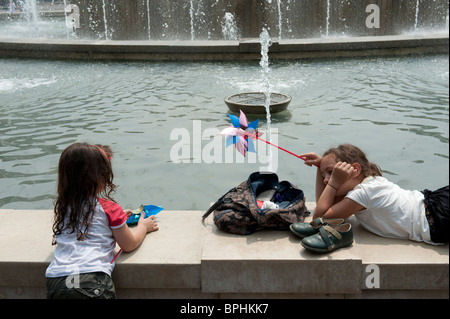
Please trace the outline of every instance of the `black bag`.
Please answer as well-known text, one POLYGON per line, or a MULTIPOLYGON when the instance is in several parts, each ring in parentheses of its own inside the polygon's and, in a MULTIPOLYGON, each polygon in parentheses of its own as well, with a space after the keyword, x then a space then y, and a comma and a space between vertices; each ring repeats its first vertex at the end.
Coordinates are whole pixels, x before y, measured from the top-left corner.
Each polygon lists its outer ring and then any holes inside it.
POLYGON ((217 227, 223 231, 236 234, 248 235, 260 230, 265 229, 288 230, 290 225, 297 222, 303 222, 307 211, 305 204, 305 199, 303 191, 286 181, 279 182, 278 177, 275 173, 261 173, 257 172, 250 175, 248 179, 229 191, 213 204, 203 215, 203 220, 214 211, 214 222, 217 227), (273 203, 265 203, 269 206, 277 205, 279 208, 275 209, 271 208, 260 208, 262 201, 256 202, 262 196, 266 196, 266 199, 273 203))

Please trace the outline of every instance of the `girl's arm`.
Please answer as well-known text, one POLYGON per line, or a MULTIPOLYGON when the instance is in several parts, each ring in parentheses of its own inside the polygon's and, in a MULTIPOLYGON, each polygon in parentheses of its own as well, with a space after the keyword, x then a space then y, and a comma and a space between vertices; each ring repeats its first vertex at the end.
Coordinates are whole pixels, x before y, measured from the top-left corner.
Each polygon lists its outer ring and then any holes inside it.
POLYGON ((141 244, 145 237, 147 233, 158 230, 159 228, 153 216, 151 216, 145 219, 144 216, 146 214, 141 214, 138 224, 133 231, 126 224, 120 228, 112 230, 113 236, 118 244, 124 252, 130 252, 134 250, 141 244))
POLYGON ((347 193, 355 187, 359 182, 359 167, 356 163, 352 165, 344 162, 339 162, 334 167, 330 178, 326 183, 318 177, 323 177, 318 173, 316 185, 316 191, 322 189, 322 192, 315 195, 319 197, 317 204, 314 214, 314 218, 320 217, 329 218, 346 218, 366 208, 365 207, 345 197, 347 193), (321 186, 317 186, 318 182, 321 186))
POLYGON ((313 218, 321 217, 328 218, 346 218, 364 209, 364 207, 345 197, 346 191, 342 194, 338 194, 337 189, 350 178, 353 171, 353 169, 346 164, 348 163, 338 163, 333 170, 332 176, 327 185, 324 181, 324 177, 320 169, 320 165, 323 158, 315 153, 306 153, 299 156, 305 159, 305 164, 309 166, 317 165, 315 193, 317 206, 316 207, 313 218))
POLYGON ((366 208, 365 207, 348 198, 344 198, 327 209, 323 209, 318 207, 315 208, 313 219, 318 217, 329 218, 343 218, 345 219, 356 213, 366 208))
POLYGON ((320 169, 320 165, 322 158, 321 156, 315 153, 311 152, 312 153, 307 153, 299 155, 299 157, 305 160, 305 165, 312 167, 313 165, 317 166, 316 183, 315 193, 316 199, 317 203, 325 187, 325 185, 323 182, 323 178, 321 175, 320 169))
POLYGON ((323 176, 322 176, 320 171, 320 167, 318 167, 317 170, 316 176, 315 191, 316 203, 318 203, 321 196, 323 192, 326 187, 326 185, 323 181, 323 176))

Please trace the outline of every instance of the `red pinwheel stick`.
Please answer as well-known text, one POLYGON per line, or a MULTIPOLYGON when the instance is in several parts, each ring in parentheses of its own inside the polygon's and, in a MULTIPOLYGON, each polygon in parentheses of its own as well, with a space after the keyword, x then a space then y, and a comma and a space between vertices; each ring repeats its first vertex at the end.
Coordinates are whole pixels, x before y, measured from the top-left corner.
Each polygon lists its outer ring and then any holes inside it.
MULTIPOLYGON (((306 158, 296 154, 281 147, 272 143, 261 138, 256 135, 251 134, 245 131, 244 130, 244 134, 262 141, 272 146, 277 147, 277 148, 290 154, 305 161, 305 163, 307 159, 306 158)), ((314 164, 316 167, 320 167, 318 165, 314 164)))
POLYGON ((121 248, 111 261, 110 264, 113 264, 117 257, 121 254, 122 250, 121 248))

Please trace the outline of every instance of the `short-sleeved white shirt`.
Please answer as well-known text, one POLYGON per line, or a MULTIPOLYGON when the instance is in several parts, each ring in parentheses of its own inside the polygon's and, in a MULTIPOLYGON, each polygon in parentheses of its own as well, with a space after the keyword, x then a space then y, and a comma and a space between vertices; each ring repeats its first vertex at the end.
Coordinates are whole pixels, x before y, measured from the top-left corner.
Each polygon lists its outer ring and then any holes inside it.
POLYGON ((391 238, 409 239, 414 241, 435 244, 431 241, 429 225, 425 213, 424 194, 417 190, 411 191, 403 189, 381 176, 367 178, 348 193, 346 197, 367 208, 355 214, 355 216, 361 225, 368 230, 380 236, 391 238))
POLYGON ((46 277, 53 278, 86 273, 99 272, 103 272, 111 276, 115 264, 111 262, 114 257, 114 251, 116 243, 112 233, 112 229, 117 229, 125 225, 127 217, 121 206, 113 202, 99 198, 97 202, 95 213, 87 235, 83 241, 78 241, 76 232, 72 233, 67 230, 56 236, 57 245, 54 254, 54 258, 46 271, 46 277))

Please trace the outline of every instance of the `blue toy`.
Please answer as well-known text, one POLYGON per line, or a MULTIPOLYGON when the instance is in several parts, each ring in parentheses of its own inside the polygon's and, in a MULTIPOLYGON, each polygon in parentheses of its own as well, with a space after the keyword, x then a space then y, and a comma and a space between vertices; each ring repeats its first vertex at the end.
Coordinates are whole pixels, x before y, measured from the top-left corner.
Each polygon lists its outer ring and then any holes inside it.
POLYGON ((132 211, 132 215, 128 218, 126 222, 129 226, 137 224, 141 216, 142 212, 145 212, 144 218, 148 218, 150 216, 158 214, 159 212, 163 210, 163 208, 159 206, 151 205, 141 205, 139 209, 132 211))

